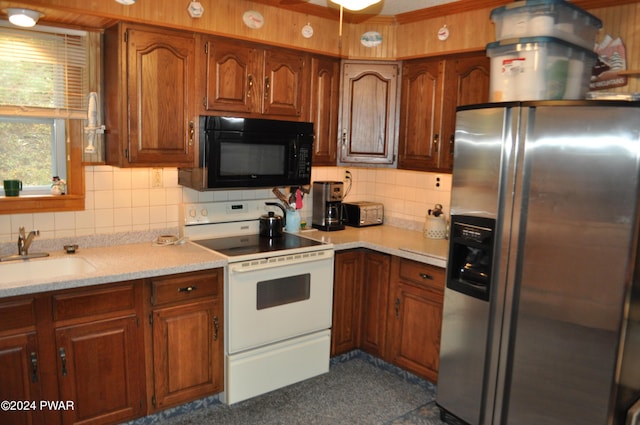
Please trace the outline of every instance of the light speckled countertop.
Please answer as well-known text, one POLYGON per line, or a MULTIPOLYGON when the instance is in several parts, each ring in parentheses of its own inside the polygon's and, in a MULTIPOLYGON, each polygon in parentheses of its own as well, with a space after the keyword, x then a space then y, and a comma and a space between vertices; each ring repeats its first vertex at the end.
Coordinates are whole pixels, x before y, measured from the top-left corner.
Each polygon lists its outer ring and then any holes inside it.
MULTIPOLYGON (((137 243, 116 246, 89 248, 85 249, 81 247, 76 254, 65 254, 62 250, 51 253, 48 258, 25 260, 31 262, 35 262, 64 257, 82 258, 94 267, 95 271, 89 273, 58 276, 43 279, 7 282, 0 278, 0 298, 9 296, 27 294, 107 283, 214 268, 223 267, 227 264, 226 258, 189 243, 181 245, 157 246, 151 243, 137 243)), ((10 266, 13 262, 0 263, 0 276, 5 265, 10 266)))
MULTIPOLYGON (((93 272, 20 281, 10 281, 0 278, 0 298, 28 294, 108 283, 222 267, 226 266, 227 262, 226 258, 191 243, 180 245, 156 246, 151 243, 136 243, 104 247, 80 248, 76 254, 65 254, 61 251, 53 252, 49 258, 74 257, 84 259, 95 268, 93 272)), ((304 231, 299 235, 332 244, 337 251, 354 248, 366 248, 445 268, 448 251, 448 241, 423 238, 422 233, 391 226, 383 225, 361 228, 348 227, 340 231, 325 232, 316 230, 304 231)), ((30 262, 47 261, 47 258, 27 260, 30 262)), ((12 262, 0 263, 0 277, 4 265, 12 262)))
POLYGON ((447 240, 425 238, 421 232, 414 231, 386 225, 359 228, 347 227, 343 230, 327 232, 314 230, 304 231, 300 235, 324 242, 333 243, 336 250, 341 250, 355 248, 367 248, 397 256, 414 260, 440 267, 446 267, 449 245, 447 240))

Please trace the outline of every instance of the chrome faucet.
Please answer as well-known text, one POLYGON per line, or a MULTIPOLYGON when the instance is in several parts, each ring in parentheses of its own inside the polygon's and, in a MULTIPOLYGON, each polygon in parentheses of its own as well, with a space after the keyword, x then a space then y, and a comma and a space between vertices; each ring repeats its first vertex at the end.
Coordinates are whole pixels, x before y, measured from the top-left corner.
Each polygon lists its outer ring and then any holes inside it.
POLYGON ((14 254, 0 257, 0 262, 20 260, 26 260, 35 258, 48 257, 50 253, 42 252, 38 252, 29 254, 29 249, 31 244, 36 236, 39 236, 39 230, 30 231, 27 235, 24 227, 19 227, 19 233, 17 245, 18 245, 18 254, 14 254))
POLYGON ((20 226, 19 230, 18 245, 18 254, 21 256, 28 256, 28 251, 31 244, 35 236, 39 236, 39 230, 35 230, 31 231, 25 237, 25 228, 20 226))

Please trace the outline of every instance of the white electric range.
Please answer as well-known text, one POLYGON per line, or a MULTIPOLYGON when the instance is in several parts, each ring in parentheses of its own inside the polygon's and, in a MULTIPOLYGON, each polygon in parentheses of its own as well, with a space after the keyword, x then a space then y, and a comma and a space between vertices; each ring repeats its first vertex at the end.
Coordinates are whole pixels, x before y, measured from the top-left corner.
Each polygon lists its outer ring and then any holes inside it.
POLYGON ((227 257, 228 263, 225 278, 225 387, 223 402, 231 404, 328 372, 329 366, 333 286, 333 246, 286 232, 280 237, 270 238, 259 237, 259 218, 270 211, 279 209, 264 205, 274 199, 184 204, 182 210, 182 236, 189 238, 190 242, 227 257))

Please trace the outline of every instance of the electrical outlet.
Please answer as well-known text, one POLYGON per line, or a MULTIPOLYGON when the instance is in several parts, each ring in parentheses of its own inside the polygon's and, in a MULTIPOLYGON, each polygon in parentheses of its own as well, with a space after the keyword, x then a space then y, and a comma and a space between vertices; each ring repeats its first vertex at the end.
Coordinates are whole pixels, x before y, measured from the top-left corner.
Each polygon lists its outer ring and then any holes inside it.
POLYGON ((162 188, 163 186, 163 181, 162 168, 154 168, 152 169, 151 178, 151 187, 154 188, 162 188))
POLYGON ((435 188, 440 188, 441 186, 441 176, 437 175, 435 178, 435 188))
POLYGON ((349 180, 352 179, 352 176, 350 171, 349 170, 345 170, 345 174, 344 178, 345 180, 349 180))

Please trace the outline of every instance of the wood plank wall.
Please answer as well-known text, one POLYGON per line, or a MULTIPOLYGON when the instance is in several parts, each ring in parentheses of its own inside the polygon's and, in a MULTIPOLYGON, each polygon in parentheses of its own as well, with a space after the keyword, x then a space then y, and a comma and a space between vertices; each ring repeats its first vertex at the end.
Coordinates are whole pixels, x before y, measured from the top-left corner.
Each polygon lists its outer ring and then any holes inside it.
MULTIPOLYGON (((355 59, 405 59, 474 50, 483 51, 487 43, 495 39, 494 26, 490 19, 491 9, 508 0, 461 0, 458 7, 437 7, 395 17, 363 17, 347 14, 343 27, 342 43, 340 43, 338 11, 325 8, 314 9, 300 5, 286 9, 273 6, 281 0, 200 0, 206 11, 201 19, 191 19, 186 12, 187 2, 163 0, 141 0, 131 6, 123 6, 111 0, 0 0, 0 10, 8 7, 25 6, 43 11, 46 15, 43 22, 74 22, 78 25, 124 20, 221 35, 258 42, 355 59), (242 22, 242 13, 251 9, 259 12, 265 17, 265 26, 260 30, 249 29, 242 22), (369 31, 378 31, 382 36, 383 42, 377 47, 364 47, 360 41, 361 35, 369 31), (314 27, 314 36, 309 39, 302 37, 300 30, 307 22, 314 27), (447 41, 437 40, 437 30, 446 24, 451 34, 447 41)), ((640 2, 636 0, 575 0, 576 4, 588 10, 604 22, 600 37, 606 34, 623 39, 626 45, 629 69, 640 70, 640 26, 637 22, 640 17, 640 2)), ((639 76, 630 76, 628 86, 614 90, 640 92, 639 76)))
POLYGON ((598 36, 598 43, 608 34, 613 38, 621 37, 625 45, 627 60, 627 69, 638 71, 638 75, 628 76, 628 82, 627 86, 612 89, 609 91, 622 92, 630 92, 635 93, 640 92, 640 20, 640 3, 635 3, 615 7, 592 9, 588 11, 603 21, 603 27, 598 36))

